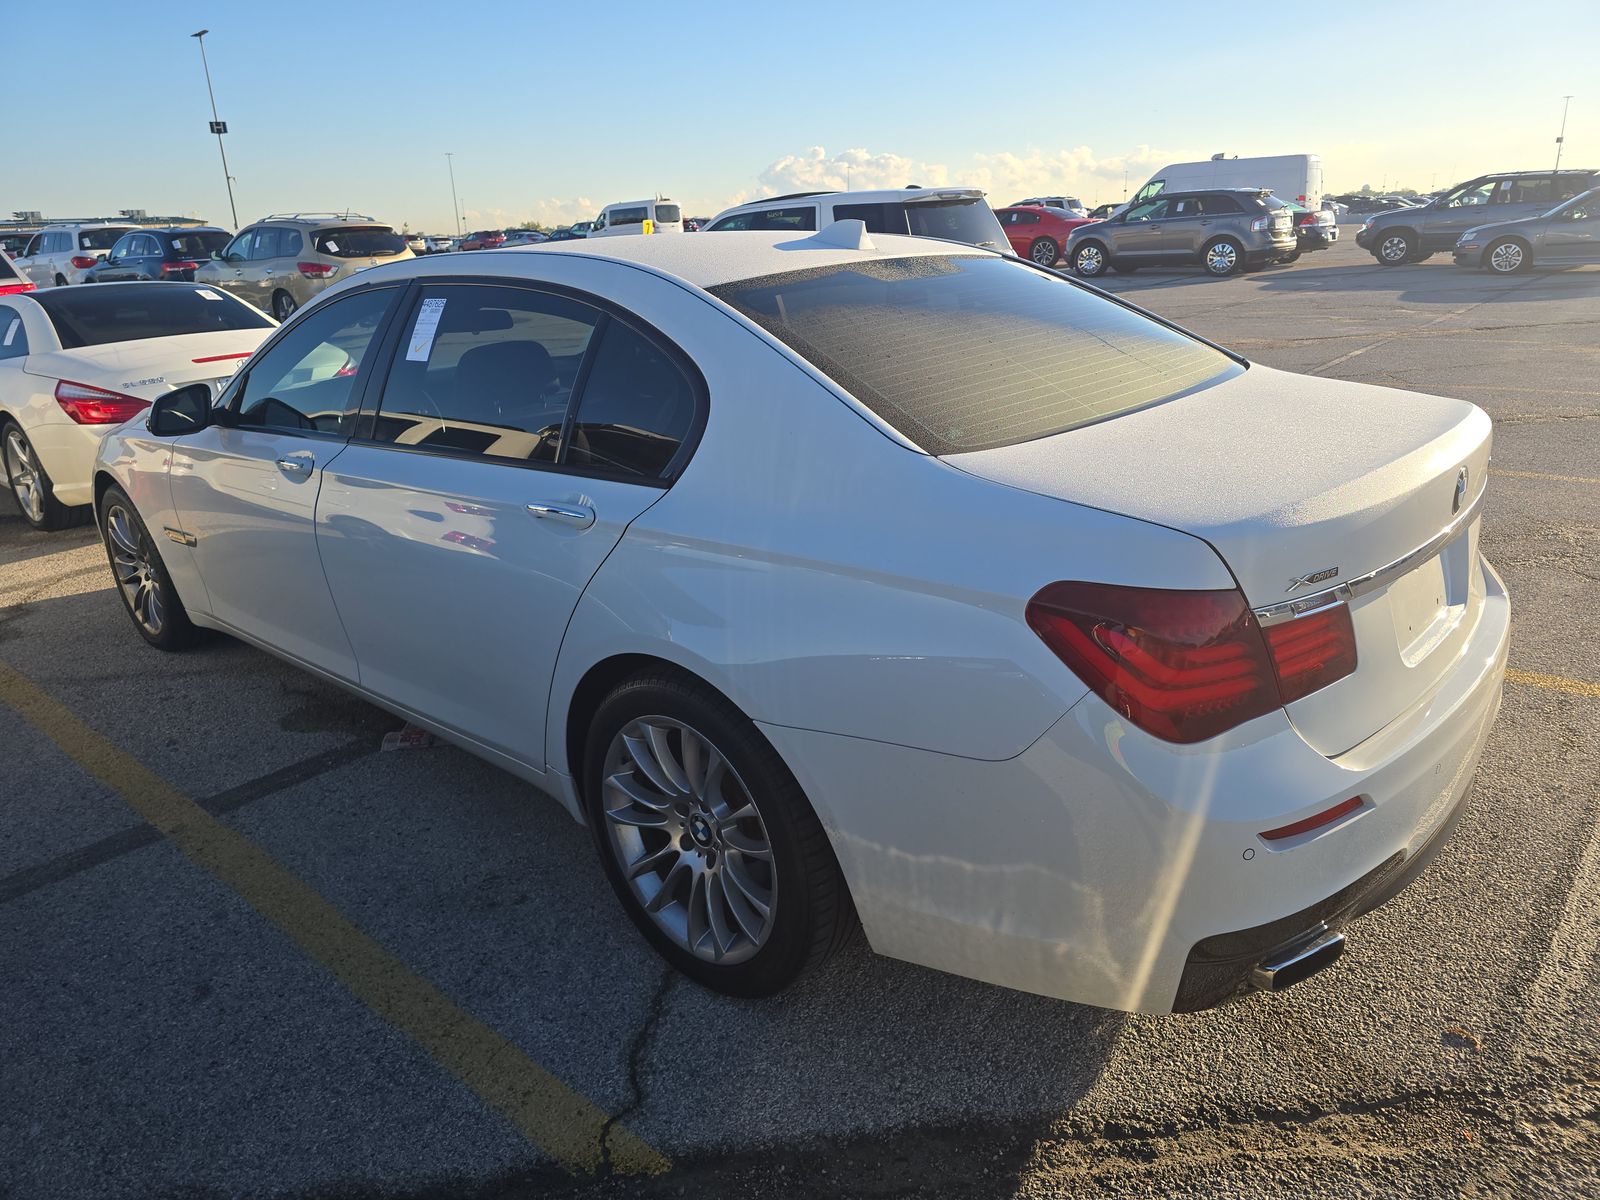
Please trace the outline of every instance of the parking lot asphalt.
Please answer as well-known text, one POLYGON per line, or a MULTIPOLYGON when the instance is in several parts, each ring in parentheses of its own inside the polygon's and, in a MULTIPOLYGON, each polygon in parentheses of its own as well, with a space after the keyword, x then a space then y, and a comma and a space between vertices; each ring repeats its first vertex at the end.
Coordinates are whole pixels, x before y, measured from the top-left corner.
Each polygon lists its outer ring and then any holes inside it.
POLYGON ((1339 965, 1289 992, 1178 1017, 1123 1016, 993 988, 851 950, 781 998, 749 1003, 712 995, 671 974, 640 940, 607 888, 586 832, 529 787, 449 746, 381 751, 397 719, 239 643, 219 637, 187 656, 149 650, 128 626, 92 530, 37 535, 0 499, 0 1197, 411 1195, 1486 1195, 1600 1192, 1600 524, 1600 270, 1492 278, 1433 261, 1385 270, 1348 242, 1294 264, 1216 281, 1189 270, 1111 276, 1106 287, 1267 365, 1473 400, 1498 423, 1483 546, 1513 593, 1511 676, 1464 824, 1431 870, 1392 904, 1355 922, 1339 965))

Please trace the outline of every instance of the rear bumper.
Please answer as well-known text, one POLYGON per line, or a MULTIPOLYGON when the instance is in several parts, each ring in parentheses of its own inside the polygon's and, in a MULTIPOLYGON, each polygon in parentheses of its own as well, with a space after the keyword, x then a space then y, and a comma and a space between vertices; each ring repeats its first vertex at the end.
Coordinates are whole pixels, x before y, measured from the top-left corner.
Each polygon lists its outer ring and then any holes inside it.
POLYGON ((1311 251, 1325 249, 1331 247, 1339 239, 1339 232, 1336 227, 1330 228, 1317 227, 1299 231, 1297 235, 1300 248, 1304 251, 1311 251))
POLYGON ((1367 741, 1334 759, 1321 755, 1303 740, 1280 709, 1198 746, 1172 746, 1137 730, 1091 693, 1023 754, 1002 762, 980 761, 817 732, 761 725, 813 801, 832 842, 870 942, 877 952, 996 984, 1113 1009, 1159 1013, 1202 1007, 1227 998, 1262 955, 1331 920, 1343 922, 1382 902, 1420 872, 1448 836, 1500 703, 1509 627, 1509 599, 1485 562, 1485 599, 1473 633, 1435 692, 1367 741), (1357 795, 1363 807, 1334 824, 1283 843, 1267 843, 1258 833, 1311 815, 1357 795))

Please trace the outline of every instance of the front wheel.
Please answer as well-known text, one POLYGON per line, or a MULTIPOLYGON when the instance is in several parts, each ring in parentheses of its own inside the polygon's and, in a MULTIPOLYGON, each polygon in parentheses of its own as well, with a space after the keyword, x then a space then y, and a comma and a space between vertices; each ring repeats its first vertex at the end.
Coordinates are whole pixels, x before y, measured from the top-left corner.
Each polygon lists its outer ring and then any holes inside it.
POLYGON ((1028 257, 1036 264, 1047 267, 1053 266, 1060 257, 1060 246, 1050 237, 1041 237, 1034 240, 1029 247, 1028 257))
POLYGON ((289 293, 280 290, 274 293, 271 306, 273 315, 280 323, 288 320, 297 308, 297 304, 294 298, 289 293))
POLYGON ((4 465, 5 480, 25 521, 36 530, 52 532, 66 529, 82 522, 88 512, 88 508, 65 505, 56 498, 52 483, 29 439, 19 426, 10 422, 0 422, 0 462, 4 465))
POLYGON ((1206 272, 1214 277, 1223 277, 1233 274, 1241 268, 1244 258, 1243 249, 1239 243, 1230 238, 1220 238, 1207 245, 1203 251, 1202 260, 1206 272))
POLYGON ((115 486, 108 489, 100 502, 102 536, 118 590, 134 626, 147 643, 165 651, 182 650, 197 641, 200 632, 190 621, 151 536, 127 495, 115 486))
POLYGON ((723 697, 697 680, 665 671, 642 674, 620 684, 602 703, 589 730, 583 770, 585 807, 605 872, 634 925, 668 962, 706 987, 731 995, 753 997, 775 994, 828 957, 854 929, 853 908, 826 835, 804 794, 783 761, 750 720, 723 697))
POLYGON ((1099 243, 1091 242, 1079 247, 1074 255, 1072 264, 1074 272, 1083 277, 1093 278, 1104 274, 1109 264, 1104 250, 1099 243))
POLYGON ((1485 254, 1485 263, 1493 273, 1504 275, 1519 273, 1531 265, 1531 257, 1522 243, 1514 239, 1506 238, 1492 243, 1485 254))
POLYGON ((1391 267, 1403 264, 1412 258, 1416 251, 1416 243, 1414 237, 1403 230, 1381 235, 1373 250, 1375 259, 1382 265, 1391 267))

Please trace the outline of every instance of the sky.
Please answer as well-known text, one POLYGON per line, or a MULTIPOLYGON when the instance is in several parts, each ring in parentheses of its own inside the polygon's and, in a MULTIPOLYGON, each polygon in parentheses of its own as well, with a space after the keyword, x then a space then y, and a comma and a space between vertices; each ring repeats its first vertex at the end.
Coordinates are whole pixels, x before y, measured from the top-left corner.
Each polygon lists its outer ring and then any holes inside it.
MULTIPOLYGON (((230 0, 141 4, 52 3, 52 20, 99 32, 78 60, 19 96, 28 137, 11 142, 0 178, 0 215, 36 209, 48 216, 112 215, 125 207, 232 224, 195 31, 209 28, 205 39, 241 224, 272 211, 353 209, 417 232, 454 232, 448 152, 465 229, 589 219, 606 203, 663 194, 700 216, 752 197, 817 188, 957 184, 983 187, 997 207, 1032 194, 1075 194, 1090 204, 1121 199, 1167 163, 1226 155, 1320 153, 1328 192, 1403 186, 1429 190, 1486 172, 1552 166, 1564 95, 1573 93, 1562 165, 1600 167, 1600 2, 1555 0, 1537 5, 1537 43, 1509 55, 1495 48, 1508 11, 1503 2, 1249 3, 1230 9, 1155 1, 1133 7, 1069 0, 1018 7, 927 0, 843 6, 707 5, 611 0, 603 5, 391 0, 364 6, 230 0)), ((27 54, 10 60, 26 76, 27 54)))

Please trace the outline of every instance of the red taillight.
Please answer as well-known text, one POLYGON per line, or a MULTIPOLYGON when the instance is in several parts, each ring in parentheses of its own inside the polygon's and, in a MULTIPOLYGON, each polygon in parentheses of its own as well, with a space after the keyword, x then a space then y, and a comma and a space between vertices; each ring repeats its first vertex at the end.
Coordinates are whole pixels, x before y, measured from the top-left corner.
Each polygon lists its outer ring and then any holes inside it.
POLYGON ((163 262, 161 269, 164 274, 169 273, 192 272, 198 268, 199 263, 190 261, 163 262))
POLYGON ((63 380, 57 383, 54 392, 55 400, 74 422, 83 425, 94 425, 119 423, 149 407, 149 402, 107 390, 63 380))
POLYGON ((16 294, 33 290, 36 290, 36 285, 31 281, 23 281, 18 283, 4 284, 0 284, 0 295, 16 294))
POLYGON ((297 262, 297 268, 302 276, 308 279, 324 279, 333 275, 339 269, 336 265, 312 262, 297 262))
POLYGON ((1356 666, 1356 644, 1349 607, 1341 602, 1263 629, 1276 671, 1282 702, 1288 704, 1352 673, 1356 666))
POLYGON ((1297 225, 1311 225, 1316 223, 1317 219, 1316 214, 1312 213, 1306 213, 1300 215, 1297 220, 1297 225))
POLYGON ((96 265, 99 260, 96 257, 84 255, 74 255, 69 260, 72 267, 79 269, 87 269, 96 265))
POLYGON ((1064 581, 1044 587, 1027 605, 1027 622, 1057 655, 1113 708, 1150 734, 1175 743, 1200 742, 1299 698, 1351 672, 1355 665, 1354 636, 1345 604, 1329 609, 1273 627, 1264 634, 1240 591, 1179 591, 1064 581))
POLYGON ((1259 836, 1264 840, 1275 841, 1294 837, 1331 824, 1363 807, 1363 801, 1360 796, 1352 797, 1316 814, 1285 826, 1261 832, 1259 836))

